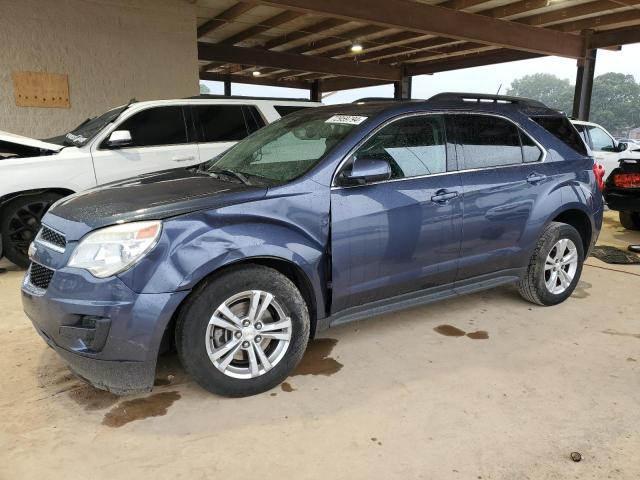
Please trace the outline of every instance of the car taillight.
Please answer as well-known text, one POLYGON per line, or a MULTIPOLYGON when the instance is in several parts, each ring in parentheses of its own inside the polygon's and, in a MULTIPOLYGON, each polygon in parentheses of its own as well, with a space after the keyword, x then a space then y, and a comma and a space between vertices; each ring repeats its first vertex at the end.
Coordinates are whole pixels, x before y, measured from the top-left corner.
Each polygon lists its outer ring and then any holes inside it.
POLYGON ((615 187, 626 188, 640 188, 640 173, 618 173, 613 176, 613 183, 615 187))
POLYGON ((602 192, 604 189, 604 181, 605 171, 604 167, 600 164, 594 163, 593 168, 593 170, 599 190, 602 192))

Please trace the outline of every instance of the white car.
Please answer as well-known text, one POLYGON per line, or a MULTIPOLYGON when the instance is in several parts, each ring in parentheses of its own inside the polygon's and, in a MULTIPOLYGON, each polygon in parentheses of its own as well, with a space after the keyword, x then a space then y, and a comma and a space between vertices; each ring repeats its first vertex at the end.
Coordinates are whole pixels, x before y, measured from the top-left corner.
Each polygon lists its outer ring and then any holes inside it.
POLYGON ((40 220, 51 204, 64 196, 103 184, 147 173, 200 164, 218 155, 254 131, 296 110, 321 105, 310 101, 245 97, 200 96, 186 99, 133 102, 87 120, 67 134, 42 141, 0 131, 0 254, 24 268, 28 263, 28 247, 40 227, 40 220))
POLYGON ((616 140, 605 128, 598 124, 590 122, 576 120, 572 120, 572 122, 587 145, 591 150, 597 163, 600 163, 605 168, 605 175, 604 179, 608 178, 609 173, 619 166, 619 160, 625 158, 640 159, 640 147, 634 143, 627 143, 616 140))

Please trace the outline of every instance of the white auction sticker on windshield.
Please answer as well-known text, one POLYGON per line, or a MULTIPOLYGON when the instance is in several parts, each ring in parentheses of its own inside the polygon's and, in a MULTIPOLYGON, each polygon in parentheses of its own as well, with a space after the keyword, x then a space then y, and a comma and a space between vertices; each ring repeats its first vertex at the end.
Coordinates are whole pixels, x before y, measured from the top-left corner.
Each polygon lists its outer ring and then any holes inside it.
POLYGON ((345 124, 358 125, 365 121, 368 117, 363 116, 345 115, 334 115, 325 121, 325 123, 341 124, 345 124))

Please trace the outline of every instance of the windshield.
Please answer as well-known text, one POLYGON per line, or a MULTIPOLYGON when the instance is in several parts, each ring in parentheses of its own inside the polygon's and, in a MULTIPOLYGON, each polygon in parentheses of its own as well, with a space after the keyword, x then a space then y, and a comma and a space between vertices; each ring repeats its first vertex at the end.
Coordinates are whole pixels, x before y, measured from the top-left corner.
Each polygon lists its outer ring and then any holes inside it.
POLYGON ((213 174, 230 172, 244 177, 250 182, 273 184, 287 182, 300 176, 309 170, 354 128, 368 117, 301 112, 284 118, 259 130, 242 141, 221 156, 206 163, 202 169, 213 174))
POLYGON ((96 117, 89 118, 68 133, 44 140, 48 142, 68 146, 83 146, 103 129, 107 125, 116 120, 119 116, 129 105, 125 105, 110 110, 96 117))

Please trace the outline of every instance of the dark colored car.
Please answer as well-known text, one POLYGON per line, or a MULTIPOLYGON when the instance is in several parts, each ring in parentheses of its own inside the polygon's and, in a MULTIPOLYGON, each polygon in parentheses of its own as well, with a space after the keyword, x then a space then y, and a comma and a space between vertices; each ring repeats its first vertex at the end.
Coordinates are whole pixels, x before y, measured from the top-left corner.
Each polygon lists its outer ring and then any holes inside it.
POLYGON ((540 305, 553 305, 568 299, 580 278, 582 264, 601 230, 603 203, 595 167, 574 127, 564 115, 532 100, 460 94, 443 94, 423 102, 380 102, 323 107, 293 114, 254 133, 225 154, 196 168, 146 175, 66 198, 53 205, 31 250, 32 261, 22 287, 24 309, 43 338, 68 362, 76 373, 98 387, 119 393, 152 389, 158 353, 175 344, 184 367, 202 387, 222 395, 243 396, 268 390, 283 381, 301 359, 310 338, 329 326, 514 282, 525 299, 540 305))
POLYGON ((605 201, 610 209, 618 211, 621 224, 627 229, 632 230, 640 230, 640 160, 636 159, 624 159, 620 161, 619 167, 613 170, 606 181, 604 192, 605 201))

